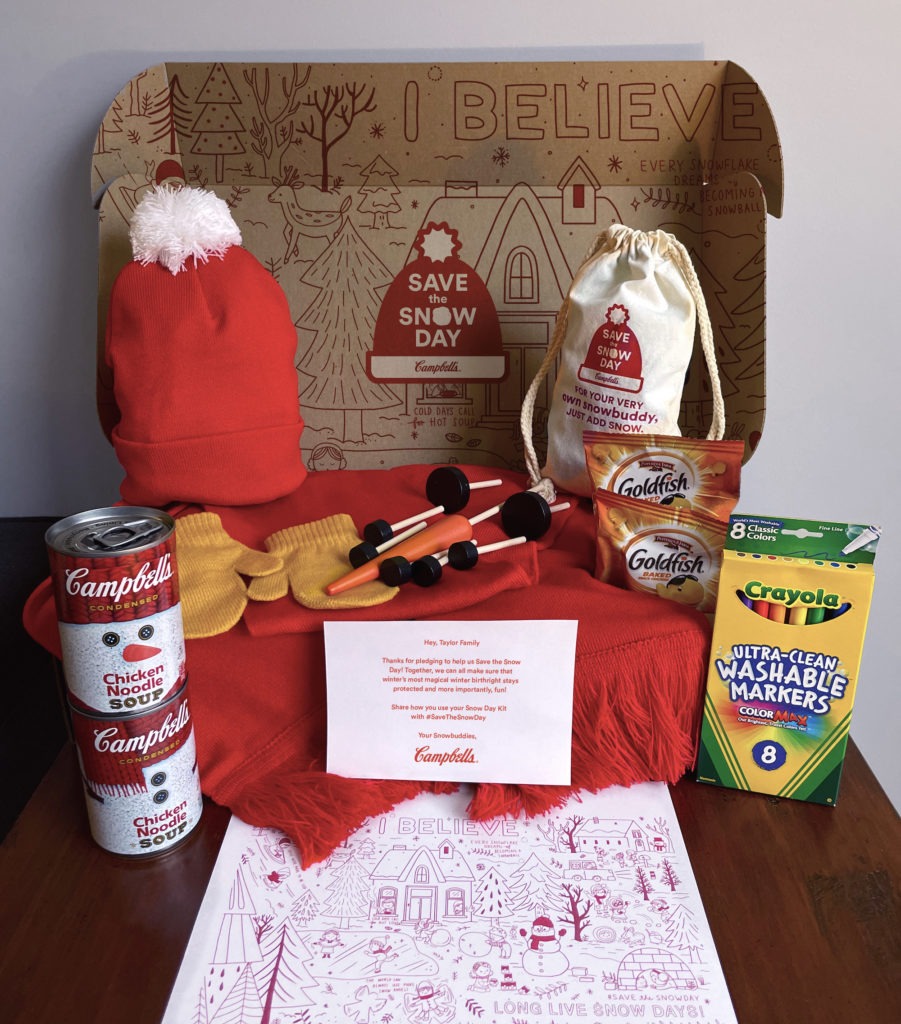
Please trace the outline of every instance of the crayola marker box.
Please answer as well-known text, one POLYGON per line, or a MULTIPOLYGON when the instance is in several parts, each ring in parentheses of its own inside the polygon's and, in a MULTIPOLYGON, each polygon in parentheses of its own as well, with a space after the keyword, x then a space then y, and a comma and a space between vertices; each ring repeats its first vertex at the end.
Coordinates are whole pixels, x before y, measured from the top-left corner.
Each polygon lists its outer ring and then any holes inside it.
POLYGON ((700 782, 831 805, 836 802, 848 735, 873 585, 875 549, 880 533, 879 527, 743 515, 730 516, 720 577, 696 776, 700 782))

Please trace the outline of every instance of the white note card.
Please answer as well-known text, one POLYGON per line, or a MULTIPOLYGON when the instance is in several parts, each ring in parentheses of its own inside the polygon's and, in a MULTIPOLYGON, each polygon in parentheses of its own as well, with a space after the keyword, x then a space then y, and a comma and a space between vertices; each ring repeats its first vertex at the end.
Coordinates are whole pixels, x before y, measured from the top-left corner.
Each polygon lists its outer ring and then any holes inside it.
POLYGON ((328 622, 324 623, 328 701, 327 771, 347 777, 436 781, 552 785, 570 785, 573 686, 577 621, 550 620, 478 621, 328 622))

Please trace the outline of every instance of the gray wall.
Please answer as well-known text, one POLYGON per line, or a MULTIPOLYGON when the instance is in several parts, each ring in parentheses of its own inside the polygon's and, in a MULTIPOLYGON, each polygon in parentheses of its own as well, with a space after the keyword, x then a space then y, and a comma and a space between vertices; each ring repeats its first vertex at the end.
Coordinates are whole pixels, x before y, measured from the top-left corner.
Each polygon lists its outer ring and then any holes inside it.
POLYGON ((894 731, 901 716, 893 610, 901 582, 898 554, 901 508, 894 432, 899 422, 899 202, 901 62, 897 58, 901 14, 883 0, 730 3, 723 0, 631 3, 577 0, 562 4, 521 0, 429 2, 353 0, 332 4, 302 0, 268 0, 267 4, 160 0, 152 5, 31 0, 3 24, 0 76, 3 201, 0 207, 0 389, 0 516, 62 515, 115 500, 121 474, 94 416, 96 226, 89 186, 90 156, 97 125, 118 89, 139 70, 165 59, 436 59, 571 59, 733 59, 754 75, 771 104, 782 141, 786 174, 785 217, 770 221, 768 247, 767 417, 762 444, 745 470, 740 511, 880 523, 885 532, 877 558, 877 583, 851 731, 896 806, 901 806, 901 763, 894 731))

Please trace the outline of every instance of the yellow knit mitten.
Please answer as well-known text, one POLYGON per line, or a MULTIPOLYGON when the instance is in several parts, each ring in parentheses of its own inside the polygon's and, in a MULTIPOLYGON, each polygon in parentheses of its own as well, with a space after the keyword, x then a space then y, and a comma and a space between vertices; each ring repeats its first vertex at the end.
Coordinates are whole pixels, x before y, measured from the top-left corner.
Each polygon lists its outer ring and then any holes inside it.
POLYGON ((360 541, 350 515, 338 514, 320 520, 287 528, 270 535, 265 542, 267 550, 284 562, 284 569, 264 578, 252 580, 248 589, 250 598, 256 600, 274 600, 284 596, 290 590, 295 600, 304 607, 320 610, 368 607, 383 603, 397 595, 399 588, 387 586, 376 579, 330 598, 325 592, 325 586, 350 571, 347 552, 360 541))
POLYGON ((176 551, 178 563, 180 593, 185 636, 189 638, 209 637, 227 631, 240 620, 248 601, 247 586, 241 576, 264 578, 280 572, 283 562, 278 556, 249 548, 228 536, 217 513, 202 512, 176 519, 176 551))

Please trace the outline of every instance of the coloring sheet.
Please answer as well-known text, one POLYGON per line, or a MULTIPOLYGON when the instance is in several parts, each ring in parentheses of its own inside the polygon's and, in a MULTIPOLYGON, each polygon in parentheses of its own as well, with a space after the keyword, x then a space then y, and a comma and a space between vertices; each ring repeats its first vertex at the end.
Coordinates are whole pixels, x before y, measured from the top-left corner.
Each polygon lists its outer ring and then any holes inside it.
POLYGON ((476 822, 466 817, 469 790, 442 796, 423 794, 366 823, 324 861, 304 871, 290 840, 276 830, 253 828, 232 817, 162 1024, 564 1024, 576 1022, 684 1020, 737 1024, 667 787, 658 782, 578 796, 546 816, 476 822))

